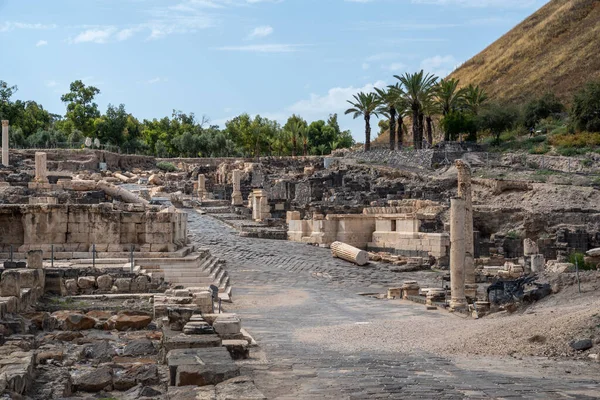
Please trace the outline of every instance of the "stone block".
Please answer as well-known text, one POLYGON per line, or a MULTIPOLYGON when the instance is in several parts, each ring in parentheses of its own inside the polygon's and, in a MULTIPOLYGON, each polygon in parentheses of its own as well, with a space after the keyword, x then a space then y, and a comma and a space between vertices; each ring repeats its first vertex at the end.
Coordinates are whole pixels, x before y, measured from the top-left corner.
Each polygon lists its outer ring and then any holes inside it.
POLYGON ((117 278, 114 282, 113 288, 112 290, 118 293, 129 293, 131 289, 131 278, 117 278))
POLYGON ((217 333, 221 336, 234 335, 240 333, 241 325, 241 320, 236 316, 230 317, 232 316, 218 316, 213 325, 213 327, 217 333))
POLYGON ((130 289, 132 293, 147 293, 150 285, 150 281, 149 277, 142 275, 143 276, 138 276, 131 281, 131 289, 130 289))
POLYGON ((223 344, 219 336, 215 334, 195 335, 190 335, 180 334, 172 337, 165 338, 163 345, 166 351, 181 349, 197 349, 219 347, 223 344))
POLYGON ((84 277, 79 277, 77 281, 77 285, 80 289, 85 290, 94 289, 96 284, 96 278, 93 276, 88 276, 84 277))
POLYGON ((109 275, 107 274, 99 276, 96 280, 96 283, 98 287, 99 290, 106 291, 110 291, 113 285, 113 278, 109 275))
POLYGON ((30 250, 27 254, 27 267, 31 269, 39 269, 43 268, 43 252, 40 250, 30 250))
POLYGON ((223 381, 239 376, 239 369, 233 361, 228 351, 223 347, 215 347, 217 348, 174 350, 170 351, 167 355, 167 363, 169 368, 170 380, 171 385, 176 386, 198 386, 215 385, 223 381))
POLYGON ((66 292, 69 295, 77 295, 79 290, 77 283, 77 280, 73 279, 67 279, 64 284, 66 292))
POLYGON ((6 270, 2 273, 0 283, 0 296, 5 297, 12 297, 10 296, 20 297, 21 292, 20 281, 20 274, 18 270, 6 270))
POLYGON ((249 345, 247 340, 223 340, 222 344, 228 351, 233 360, 249 359, 249 345))
POLYGON ((15 313, 18 311, 19 305, 19 298, 15 296, 12 296, 8 297, 0 297, 0 303, 4 304, 3 309, 5 309, 6 314, 7 313, 15 313))

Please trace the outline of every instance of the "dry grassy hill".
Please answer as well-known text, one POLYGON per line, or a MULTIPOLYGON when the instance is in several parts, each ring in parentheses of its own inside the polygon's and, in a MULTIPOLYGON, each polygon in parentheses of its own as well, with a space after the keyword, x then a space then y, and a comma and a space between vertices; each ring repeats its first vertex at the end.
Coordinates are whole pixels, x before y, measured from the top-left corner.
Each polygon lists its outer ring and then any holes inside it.
POLYGON ((591 79, 600 79, 600 0, 551 0, 550 2, 451 74, 451 77, 461 79, 461 85, 476 84, 482 85, 494 99, 516 103, 520 103, 538 95, 551 91, 568 103, 576 90, 591 79))

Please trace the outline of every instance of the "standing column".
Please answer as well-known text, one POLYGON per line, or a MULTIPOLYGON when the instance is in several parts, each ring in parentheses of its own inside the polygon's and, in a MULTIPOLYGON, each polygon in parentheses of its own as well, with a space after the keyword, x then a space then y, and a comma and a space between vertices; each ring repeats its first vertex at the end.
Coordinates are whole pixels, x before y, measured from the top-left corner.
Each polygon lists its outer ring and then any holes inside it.
POLYGON ((200 200, 202 200, 206 198, 206 178, 204 174, 199 174, 198 177, 198 195, 200 200))
POLYGON ((5 166, 9 166, 9 121, 7 120, 2 120, 2 164, 5 166))
POLYGON ((47 154, 43 152, 35 152, 35 176, 34 181, 38 183, 48 183, 47 172, 47 154))
POLYGON ((473 218, 471 168, 465 161, 459 159, 455 162, 458 172, 458 196, 465 201, 465 282, 468 287, 468 297, 476 297, 476 287, 474 253, 473 230, 473 218))
POLYGON ((242 206, 243 204, 243 199, 241 191, 241 171, 239 170, 234 170, 232 173, 233 188, 232 199, 232 205, 235 206, 242 206))
POLYGON ((458 198, 452 198, 451 202, 450 227, 450 239, 451 243, 450 254, 451 295, 450 308, 454 309, 466 307, 465 288, 465 215, 466 213, 465 200, 458 198))

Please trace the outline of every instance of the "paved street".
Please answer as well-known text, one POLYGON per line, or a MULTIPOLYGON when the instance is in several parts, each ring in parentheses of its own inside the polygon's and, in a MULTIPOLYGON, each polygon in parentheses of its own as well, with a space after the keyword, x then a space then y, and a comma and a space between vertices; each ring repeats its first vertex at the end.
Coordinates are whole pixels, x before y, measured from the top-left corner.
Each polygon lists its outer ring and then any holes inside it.
MULTIPOLYGON (((188 219, 191 238, 198 247, 210 249, 214 254, 226 260, 234 288, 232 305, 227 309, 240 314, 244 326, 257 340, 259 348, 253 350, 252 359, 243 363, 243 370, 255 378, 257 386, 270 398, 319 399, 417 398, 436 399, 533 398, 537 399, 600 398, 600 377, 597 366, 580 368, 585 372, 566 373, 578 367, 571 362, 541 361, 535 360, 451 359, 421 351, 407 354, 384 351, 361 353, 331 351, 324 347, 310 344, 298 337, 298 330, 345 324, 365 324, 378 320, 402 320, 412 315, 425 313, 423 306, 407 303, 381 301, 356 294, 365 291, 376 291, 399 283, 415 274, 397 274, 386 268, 360 268, 332 258, 328 250, 291 242, 242 238, 220 221, 191 212, 188 219), (543 371, 535 367, 545 363, 543 371)), ((459 318, 443 312, 427 314, 442 329, 447 318, 459 318)))

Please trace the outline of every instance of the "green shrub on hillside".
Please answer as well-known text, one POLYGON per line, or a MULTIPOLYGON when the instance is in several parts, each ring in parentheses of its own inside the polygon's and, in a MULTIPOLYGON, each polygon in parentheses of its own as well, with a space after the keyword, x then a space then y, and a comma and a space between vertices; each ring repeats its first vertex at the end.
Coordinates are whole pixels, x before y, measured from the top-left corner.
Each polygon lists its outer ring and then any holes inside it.
POLYGON ((589 83, 575 94, 573 104, 571 111, 572 118, 575 125, 580 131, 600 132, 600 81, 599 81, 589 83))
POLYGON ((541 121, 550 117, 558 117, 560 113, 565 112, 565 107, 553 93, 546 93, 546 94, 537 99, 531 101, 525 106, 524 115, 524 125, 528 128, 536 128, 541 121))

